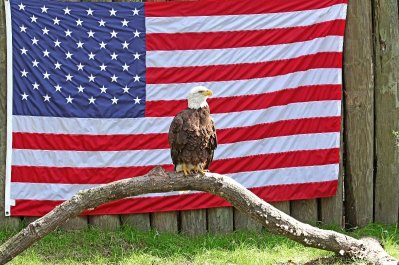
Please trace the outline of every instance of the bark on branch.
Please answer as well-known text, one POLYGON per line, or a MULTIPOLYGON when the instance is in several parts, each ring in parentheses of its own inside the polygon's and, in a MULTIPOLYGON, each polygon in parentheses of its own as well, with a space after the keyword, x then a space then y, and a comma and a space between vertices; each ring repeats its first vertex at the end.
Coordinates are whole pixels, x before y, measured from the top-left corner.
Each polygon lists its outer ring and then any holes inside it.
POLYGON ((208 173, 204 176, 198 175, 193 175, 185 177, 175 172, 167 172, 158 166, 146 175, 114 182, 91 189, 80 191, 69 200, 56 207, 53 211, 31 223, 24 229, 0 246, 0 264, 4 264, 9 261, 72 217, 79 215, 83 211, 116 200, 147 193, 189 190, 196 190, 208 192, 221 197, 228 201, 235 207, 264 226, 272 233, 283 235, 306 246, 333 251, 339 255, 344 255, 356 259, 361 259, 371 263, 384 265, 399 264, 397 260, 387 254, 377 241, 368 239, 359 240, 334 231, 324 230, 300 222, 268 204, 244 187, 229 177, 213 173, 208 173))

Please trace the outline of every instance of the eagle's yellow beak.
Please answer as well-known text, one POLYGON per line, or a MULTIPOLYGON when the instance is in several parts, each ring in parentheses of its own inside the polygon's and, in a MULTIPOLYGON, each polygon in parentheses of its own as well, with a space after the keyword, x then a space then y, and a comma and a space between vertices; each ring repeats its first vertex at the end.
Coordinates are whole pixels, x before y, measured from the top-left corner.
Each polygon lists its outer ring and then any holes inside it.
POLYGON ((201 93, 205 96, 212 96, 213 94, 212 90, 208 89, 205 91, 201 93))

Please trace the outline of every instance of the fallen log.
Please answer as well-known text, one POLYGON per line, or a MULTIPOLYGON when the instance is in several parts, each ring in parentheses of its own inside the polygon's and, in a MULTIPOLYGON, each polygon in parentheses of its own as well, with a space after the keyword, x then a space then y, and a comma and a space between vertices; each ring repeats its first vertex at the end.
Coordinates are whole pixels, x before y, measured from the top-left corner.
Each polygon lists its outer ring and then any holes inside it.
POLYGON ((162 167, 156 167, 146 175, 114 182, 94 188, 80 191, 69 200, 63 203, 44 216, 31 223, 17 234, 9 239, 0 246, 0 264, 5 264, 19 254, 72 217, 76 216, 85 210, 94 208, 106 203, 128 197, 147 193, 192 190, 208 192, 223 198, 245 214, 260 223, 273 233, 285 236, 306 246, 332 251, 339 255, 366 261, 372 264, 383 265, 399 264, 397 260, 388 254, 376 240, 365 239, 361 240, 333 231, 323 230, 301 222, 278 210, 258 197, 247 189, 229 177, 214 173, 206 173, 206 175, 191 175, 186 177, 181 174, 173 172, 166 172, 162 167))

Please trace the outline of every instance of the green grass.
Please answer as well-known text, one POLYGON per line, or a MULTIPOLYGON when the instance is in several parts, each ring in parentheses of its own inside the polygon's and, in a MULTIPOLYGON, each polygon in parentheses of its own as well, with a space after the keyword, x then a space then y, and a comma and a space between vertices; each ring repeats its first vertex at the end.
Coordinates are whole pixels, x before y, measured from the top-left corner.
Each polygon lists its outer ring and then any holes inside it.
MULTIPOLYGON (((49 235, 19 256, 15 258, 11 264, 130 264, 243 264, 301 264, 314 259, 334 255, 329 252, 305 247, 283 237, 277 236, 264 232, 258 234, 253 232, 236 232, 225 235, 208 235, 192 237, 170 234, 160 234, 154 231, 146 232, 139 232, 127 227, 123 227, 117 231, 111 232, 106 232, 95 229, 88 229, 83 231, 69 232, 57 231, 49 235)), ((348 233, 354 237, 371 236, 381 239, 390 254, 399 258, 399 234, 396 226, 371 225, 348 233)), ((0 231, 0 242, 4 241, 15 232, 5 231, 0 231)), ((329 264, 363 264, 360 262, 351 262, 335 261, 329 264)), ((327 264, 325 261, 319 261, 312 264, 327 264)))

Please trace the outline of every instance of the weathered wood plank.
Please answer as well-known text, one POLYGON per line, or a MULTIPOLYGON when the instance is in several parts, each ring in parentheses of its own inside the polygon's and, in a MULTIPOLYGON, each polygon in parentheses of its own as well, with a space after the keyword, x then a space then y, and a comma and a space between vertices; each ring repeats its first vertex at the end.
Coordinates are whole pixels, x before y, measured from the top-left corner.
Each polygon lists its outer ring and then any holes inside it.
POLYGON ((291 212, 291 216, 303 222, 311 224, 315 224, 318 220, 318 211, 317 200, 315 199, 311 199, 307 200, 301 200, 291 201, 291 206, 290 208, 291 212))
POLYGON ((178 212, 176 211, 171 211, 169 212, 165 212, 151 213, 151 227, 156 230, 160 232, 178 233, 178 212))
POLYGON ((20 218, 16 217, 4 217, 5 193, 5 188, 6 162, 6 152, 7 120, 7 114, 6 110, 7 106, 7 75, 6 71, 7 67, 6 44, 6 26, 4 4, 4 0, 1 0, 0 3, 0 227, 5 227, 11 229, 18 228, 21 222, 20 218))
POLYGON ((90 226, 104 230, 117 230, 120 226, 120 216, 118 215, 100 215, 98 216, 89 216, 88 221, 89 219, 89 224, 90 226))
MULTIPOLYGON (((343 185, 344 167, 344 163, 343 156, 344 158, 343 150, 344 152, 343 132, 344 116, 342 112, 341 117, 340 142, 340 159, 338 177, 338 185, 336 194, 334 197, 324 198, 320 200, 321 221, 325 224, 333 224, 337 225, 342 226, 344 225, 343 220, 343 185)), ((341 110, 343 110, 343 102, 341 105, 341 110)))
POLYGON ((75 230, 79 230, 84 229, 88 227, 88 217, 86 216, 78 216, 71 218, 64 224, 59 227, 60 230, 68 231, 75 230))
POLYGON ((151 230, 150 215, 149 213, 144 213, 142 214, 135 214, 121 215, 121 221, 123 225, 130 226, 138 230, 145 231, 151 230))
POLYGON ((395 137, 392 132, 399 131, 399 58, 399 31, 398 27, 399 21, 397 0, 375 0, 374 5, 375 63, 375 138, 376 142, 375 147, 376 158, 375 181, 375 192, 374 217, 376 222, 388 224, 396 224, 398 220, 399 198, 399 151, 395 137))
POLYGON ((207 231, 207 226, 206 209, 202 209, 198 210, 180 211, 181 221, 181 232, 188 235, 201 235, 206 233, 207 231))
POLYGON ((374 87, 372 31, 372 14, 371 1, 355 0, 351 0, 348 7, 348 15, 346 31, 346 40, 344 50, 344 82, 345 104, 345 128, 344 135, 346 162, 345 169, 345 203, 346 220, 349 226, 362 226, 372 221, 373 217, 373 185, 374 130, 374 87))
POLYGON ((243 230, 260 231, 262 230, 262 226, 260 223, 256 222, 248 217, 248 216, 242 213, 238 210, 235 207, 234 209, 234 229, 237 230, 243 230))
POLYGON ((234 227, 233 212, 233 208, 231 207, 225 207, 223 208, 217 208, 207 209, 208 231, 211 233, 221 233, 219 234, 227 233, 233 231, 234 227))
POLYGON ((278 209, 289 215, 290 215, 290 202, 288 201, 283 201, 281 202, 271 202, 270 204, 277 208, 278 209))

